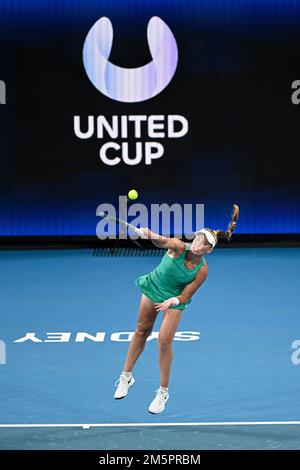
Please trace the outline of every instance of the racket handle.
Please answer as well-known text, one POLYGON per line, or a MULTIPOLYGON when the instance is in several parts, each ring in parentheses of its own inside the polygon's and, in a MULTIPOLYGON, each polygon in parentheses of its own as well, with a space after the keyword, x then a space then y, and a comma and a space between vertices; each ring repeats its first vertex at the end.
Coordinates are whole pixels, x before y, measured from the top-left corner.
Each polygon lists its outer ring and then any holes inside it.
POLYGON ((143 230, 139 228, 135 227, 134 231, 138 234, 139 234, 140 238, 144 239, 148 239, 148 236, 144 234, 143 230))

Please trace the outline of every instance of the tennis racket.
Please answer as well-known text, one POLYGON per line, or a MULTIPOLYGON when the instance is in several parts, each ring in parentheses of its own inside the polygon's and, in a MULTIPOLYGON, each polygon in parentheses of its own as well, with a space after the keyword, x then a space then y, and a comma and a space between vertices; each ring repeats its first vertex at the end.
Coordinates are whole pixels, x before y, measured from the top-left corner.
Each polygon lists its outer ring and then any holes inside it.
POLYGON ((138 234, 141 239, 148 239, 148 238, 140 228, 138 228, 131 224, 123 220, 116 217, 110 215, 104 212, 100 212, 96 214, 103 218, 113 222, 117 225, 126 230, 127 228, 128 232, 130 229, 133 233, 138 234))

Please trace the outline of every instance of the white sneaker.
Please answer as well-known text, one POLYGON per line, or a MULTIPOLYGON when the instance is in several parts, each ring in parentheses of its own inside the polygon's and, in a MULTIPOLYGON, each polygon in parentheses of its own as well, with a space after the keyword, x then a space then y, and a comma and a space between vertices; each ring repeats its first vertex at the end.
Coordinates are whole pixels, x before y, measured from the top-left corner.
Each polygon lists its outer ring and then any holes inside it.
POLYGON ((155 414, 161 413, 165 409, 165 405, 169 398, 169 393, 163 390, 159 389, 158 388, 156 395, 154 399, 151 403, 148 410, 150 413, 155 414))
POLYGON ((135 380, 133 376, 129 379, 125 376, 121 374, 119 379, 116 381, 115 385, 117 388, 116 392, 115 390, 114 398, 117 399, 121 399, 125 397, 128 393, 129 388, 135 383, 135 380))

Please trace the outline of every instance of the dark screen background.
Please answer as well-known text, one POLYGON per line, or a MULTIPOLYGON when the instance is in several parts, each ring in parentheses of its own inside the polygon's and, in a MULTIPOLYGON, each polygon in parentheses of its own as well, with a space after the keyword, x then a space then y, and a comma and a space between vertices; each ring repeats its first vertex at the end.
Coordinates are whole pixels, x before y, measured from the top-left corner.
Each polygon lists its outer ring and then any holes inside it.
MULTIPOLYGON (((103 202, 117 203, 118 196, 126 194, 131 187, 137 189, 140 195, 137 202, 148 204, 160 202, 205 203, 205 224, 222 228, 227 221, 233 202, 238 202, 241 210, 239 233, 300 233, 299 135, 300 107, 291 103, 292 82, 300 78, 300 9, 295 2, 281 1, 225 1, 221 2, 171 1, 40 1, 38 7, 31 1, 0 2, 0 78, 7 84, 7 105, 0 105, 0 166, 0 235, 94 235, 96 230, 96 207, 103 202), (179 54, 177 70, 170 84, 157 96, 147 101, 130 104, 113 101, 96 90, 87 77, 82 62, 82 49, 87 32, 100 16, 109 16, 114 28, 114 40, 110 61, 124 67, 138 67, 151 60, 146 37, 147 23, 153 15, 159 16, 168 24, 176 38, 179 54), (163 143, 165 150, 164 156, 149 165, 126 166, 123 162, 115 166, 107 166, 100 161, 99 149, 103 142, 96 138, 81 140, 74 135, 73 116, 80 115, 83 121, 89 115, 104 115, 108 118, 114 114, 121 115, 181 114, 189 120, 189 133, 181 139, 153 139, 163 143)), ((135 139, 128 138, 130 150, 135 153, 135 139)), ((144 134, 142 140, 149 140, 144 134)))

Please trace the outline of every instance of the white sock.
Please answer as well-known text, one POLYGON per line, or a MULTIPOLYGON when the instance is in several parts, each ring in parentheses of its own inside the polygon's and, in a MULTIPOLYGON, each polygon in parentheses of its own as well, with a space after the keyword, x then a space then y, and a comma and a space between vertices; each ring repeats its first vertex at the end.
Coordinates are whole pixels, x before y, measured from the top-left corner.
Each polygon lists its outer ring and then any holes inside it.
POLYGON ((158 388, 166 393, 168 393, 168 387, 163 387, 161 386, 158 388))
POLYGON ((122 375, 123 375, 128 379, 126 380, 130 380, 132 376, 132 373, 130 372, 122 371, 122 375))

